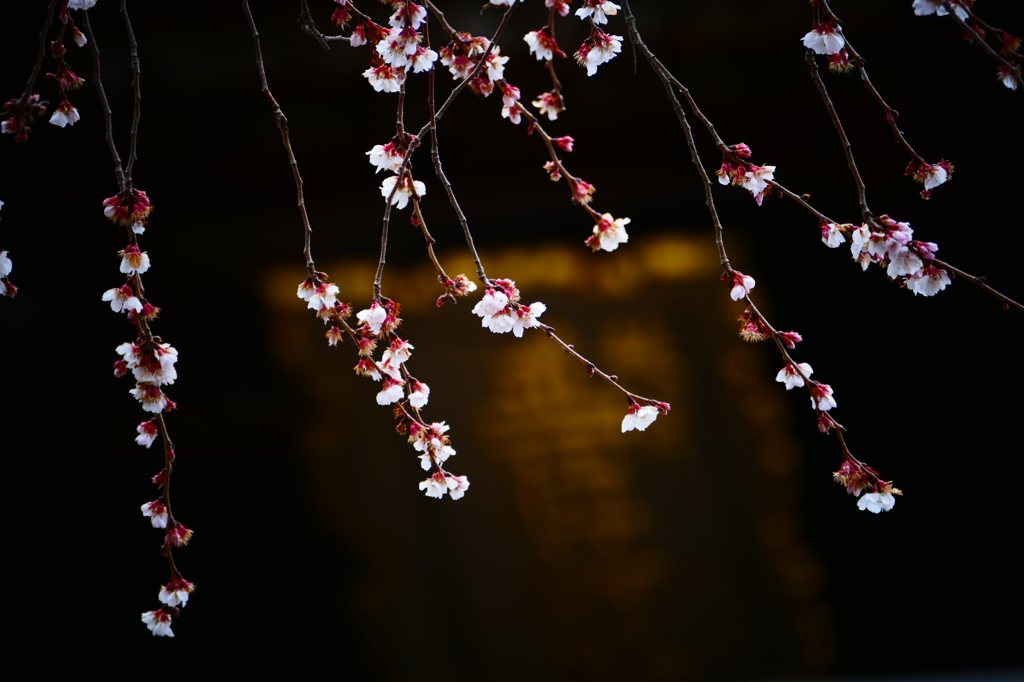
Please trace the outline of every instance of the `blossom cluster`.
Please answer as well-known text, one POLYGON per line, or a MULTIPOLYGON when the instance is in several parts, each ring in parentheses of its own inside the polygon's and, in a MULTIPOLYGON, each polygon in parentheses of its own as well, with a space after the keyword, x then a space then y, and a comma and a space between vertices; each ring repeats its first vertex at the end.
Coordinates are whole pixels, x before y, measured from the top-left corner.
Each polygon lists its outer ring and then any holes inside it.
POLYGON ((846 488, 848 493, 860 498, 858 504, 858 508, 877 514, 883 511, 888 511, 892 509, 895 503, 895 495, 901 495, 902 491, 893 487, 891 481, 882 481, 875 470, 847 454, 838 471, 834 472, 834 480, 846 488))
MULTIPOLYGON (((443 421, 427 425, 419 418, 419 410, 428 404, 431 388, 410 373, 407 365, 416 347, 396 334, 402 322, 400 303, 383 297, 372 302, 370 307, 354 314, 359 324, 354 328, 347 323, 353 308, 337 299, 339 287, 328 282, 324 273, 314 273, 298 286, 297 294, 330 328, 326 334, 329 345, 335 346, 347 333, 356 345, 359 359, 354 368, 355 373, 382 383, 376 398, 377 405, 395 405, 399 433, 408 433, 410 442, 419 455, 422 468, 433 473, 419 485, 427 496, 441 498, 446 492, 454 499, 461 499, 470 483, 466 477, 453 475, 443 469, 442 464, 455 453, 446 434, 449 427, 443 421), (378 361, 374 359, 374 354, 380 342, 387 343, 378 361)), ((455 279, 445 278, 446 294, 437 302, 440 306, 447 297, 466 295, 477 287, 460 273, 455 279)))
MULTIPOLYGON (((872 263, 885 266, 889 277, 902 283, 917 295, 933 296, 952 282, 947 271, 932 264, 938 247, 936 243, 913 240, 913 232, 908 223, 895 221, 887 215, 880 216, 872 228, 867 225, 851 229, 851 256, 866 270, 872 263)), ((840 227, 829 225, 829 231, 840 227)))
MULTIPOLYGON (((774 179, 774 172, 776 167, 772 165, 760 166, 753 164, 734 164, 726 160, 716 173, 720 184, 738 186, 749 191, 759 206, 763 203, 763 199, 771 192, 771 183, 774 179)), ((742 145, 746 150, 746 154, 749 155, 749 149, 742 145)))
POLYGON ((517 337, 521 338, 525 330, 541 326, 537 319, 546 309, 546 305, 540 302, 535 302, 528 306, 520 303, 520 293, 511 279, 492 279, 485 290, 483 297, 473 309, 473 313, 481 317, 481 325, 495 333, 506 333, 510 331, 517 337))

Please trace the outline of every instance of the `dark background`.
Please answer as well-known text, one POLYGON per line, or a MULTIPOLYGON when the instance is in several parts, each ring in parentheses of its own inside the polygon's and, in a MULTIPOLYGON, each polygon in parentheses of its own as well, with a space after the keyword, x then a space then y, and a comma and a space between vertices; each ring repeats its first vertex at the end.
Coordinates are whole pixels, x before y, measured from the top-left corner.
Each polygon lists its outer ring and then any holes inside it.
MULTIPOLYGON (((159 462, 130 441, 141 414, 108 368, 131 329, 98 299, 119 281, 116 256, 124 237, 101 216, 100 200, 116 192, 86 50, 70 49, 70 65, 89 82, 71 97, 83 121, 62 131, 38 119, 27 145, 0 138, 0 248, 11 250, 18 298, 0 302, 7 577, 15 601, 7 616, 9 650, 29 655, 41 672, 126 671, 171 662, 226 672, 331 675, 344 679, 568 679, 758 679, 997 670, 1020 666, 1019 399, 1024 318, 962 279, 934 298, 916 297, 819 243, 815 220, 791 202, 771 198, 759 209, 742 190, 715 187, 735 266, 758 279, 755 293, 776 325, 805 335, 798 356, 834 387, 853 451, 907 493, 889 514, 867 515, 830 478, 839 461, 835 441, 817 434, 804 396, 773 390, 785 428, 805 455, 787 490, 799 520, 798 535, 820 563, 825 654, 749 644, 801 626, 784 606, 763 622, 742 607, 775 598, 738 554, 726 565, 753 596, 736 596, 739 606, 665 610, 659 633, 691 642, 691 661, 644 668, 642 649, 616 649, 605 659, 558 644, 558 610, 517 617, 517 599, 553 589, 545 576, 573 577, 536 557, 527 515, 499 490, 502 469, 473 460, 492 441, 457 440, 472 415, 437 409, 453 426, 459 467, 475 486, 458 505, 419 498, 418 469, 365 384, 348 376, 349 348, 324 356, 318 323, 304 315, 285 333, 267 284, 284 271, 301 281, 301 231, 290 174, 268 106, 259 91, 250 37, 238 2, 200 8, 161 3, 130 6, 142 62, 143 113, 135 180, 157 205, 142 244, 154 258, 146 289, 164 312, 155 328, 182 353, 169 423, 180 456, 175 479, 176 512, 197 538, 177 554, 183 574, 200 586, 168 640, 154 640, 137 620, 166 578, 155 532, 137 514, 159 462), (363 591, 374 565, 364 543, 403 528, 383 597, 363 591), (308 435, 308 416, 329 409, 343 449, 326 449, 308 435), (510 611, 476 613, 470 586, 488 579, 510 611), (752 623, 742 653, 714 615, 729 610, 752 623), (310 451, 343 467, 336 493, 324 492, 310 451), (342 518, 324 500, 370 495, 378 506, 342 518), (372 476, 364 458, 399 460, 396 478, 372 476), (317 354, 312 374, 295 374, 286 353, 317 354), (481 634, 488 618, 504 624, 481 634)), ((939 243, 940 256, 1018 299, 1020 96, 995 81, 993 64, 948 20, 914 17, 909 1, 837 4, 847 30, 915 148, 928 160, 950 159, 958 170, 926 203, 902 172, 907 160, 855 75, 826 78, 852 139, 873 210, 910 222, 919 238, 939 243)), ((645 41, 690 89, 726 141, 749 143, 758 162, 778 165, 775 178, 839 220, 856 221, 856 197, 837 138, 803 65, 799 39, 810 25, 807 3, 652 3, 633 3, 645 41)), ((368 53, 339 43, 328 53, 297 28, 298 4, 254 2, 271 87, 291 121, 292 138, 306 181, 317 263, 375 263, 382 203, 364 152, 392 136, 394 97, 373 93, 361 76, 368 53)), ((628 47, 592 79, 568 60, 559 65, 569 109, 546 129, 577 138, 569 168, 597 186, 596 209, 631 218, 630 242, 603 263, 667 232, 710 244, 712 235, 701 188, 662 88, 642 61, 634 74, 628 47)), ((541 171, 543 145, 500 118, 500 100, 465 94, 442 124, 445 164, 485 255, 555 244, 581 248, 591 223, 541 171)), ((703 351, 747 354, 768 384, 779 364, 771 348, 742 346, 725 317, 687 318, 719 307, 726 293, 711 269, 701 284, 634 290, 615 310, 591 308, 611 320, 629 307, 665 320, 677 338, 709 334, 703 351)), ((465 403, 496 401, 458 362, 509 342, 479 333, 462 305, 420 315, 425 332, 406 329, 421 350, 440 347, 429 382, 436 392, 463 390, 465 403)), ((686 529, 711 528, 736 505, 753 529, 761 509, 726 486, 712 505, 690 510, 691 482, 669 478, 654 540, 670 556, 700 554, 717 541, 686 529)), ((132 102, 124 27, 111 0, 91 10, 122 157, 132 102)), ((46 2, 7 8, 0 30, 0 96, 19 97, 36 52, 46 2)), ((540 0, 521 6, 502 42, 507 77, 529 100, 550 86, 518 37, 546 22, 540 0)), ((438 242, 456 249, 459 233, 423 152, 416 158, 438 242)), ((724 457, 747 448, 722 415, 690 424, 724 457)), ((501 15, 470 3, 447 14, 456 27, 489 36, 501 15)), ((395 229, 389 273, 423 262, 421 237, 395 229)), ((996 26, 1022 32, 1019 10, 984 2, 977 10, 996 26)), ((570 17, 556 24, 562 48, 571 53, 584 36, 583 23, 570 17)), ((424 79, 413 77, 407 118, 419 129, 424 79)), ((369 304, 371 279, 342 294, 359 309, 369 304)), ((328 33, 331 2, 312 1, 317 24, 328 33)), ((719 161, 704 131, 695 130, 708 169, 719 161)), ((708 376, 708 399, 730 404, 722 382, 708 376)), ((40 77, 34 90, 56 104, 53 84, 40 77)), ((661 495, 640 469, 639 495, 661 495)), ((671 432, 675 412, 651 427, 671 432)), ((362 3, 381 22, 385 8, 362 3)), ((626 34, 621 15, 608 30, 626 34)), ((666 372, 652 356, 645 371, 666 372)))

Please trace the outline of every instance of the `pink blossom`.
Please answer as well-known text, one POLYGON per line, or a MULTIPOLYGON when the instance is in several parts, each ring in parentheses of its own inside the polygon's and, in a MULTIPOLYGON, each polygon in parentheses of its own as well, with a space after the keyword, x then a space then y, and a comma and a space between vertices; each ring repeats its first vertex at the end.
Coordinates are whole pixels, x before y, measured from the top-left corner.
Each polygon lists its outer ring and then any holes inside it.
POLYGON ((517 338, 522 338, 523 332, 526 329, 537 327, 541 324, 535 319, 546 311, 546 305, 540 302, 536 302, 529 306, 520 306, 515 310, 516 318, 513 323, 512 330, 514 334, 517 338))

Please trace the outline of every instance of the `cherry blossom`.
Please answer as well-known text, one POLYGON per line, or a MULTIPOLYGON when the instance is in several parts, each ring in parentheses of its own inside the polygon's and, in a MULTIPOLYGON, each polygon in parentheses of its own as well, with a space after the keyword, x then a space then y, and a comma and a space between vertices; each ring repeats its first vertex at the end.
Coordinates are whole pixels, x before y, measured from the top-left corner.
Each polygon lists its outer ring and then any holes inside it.
POLYGON ((584 0, 584 6, 576 10, 575 15, 583 19, 592 18, 593 24, 607 24, 607 16, 615 16, 621 7, 618 5, 606 0, 584 0))
POLYGON ((883 492, 881 493, 875 492, 863 495, 858 502, 858 508, 862 510, 867 510, 873 513, 877 514, 883 511, 890 511, 894 506, 895 502, 895 498, 891 492, 883 492))
POLYGON ((156 384, 146 383, 139 382, 130 392, 141 404, 144 411, 155 413, 160 413, 168 406, 169 402, 167 398, 156 384))
POLYGON ((409 403, 412 407, 421 408, 427 404, 429 398, 430 390, 429 386, 414 379, 410 381, 409 403))
POLYGON ((622 36, 610 35, 596 29, 587 41, 580 47, 575 56, 579 64, 586 67, 588 76, 595 75, 599 66, 612 60, 621 50, 622 36))
POLYGON ((75 42, 78 47, 84 47, 88 41, 86 36, 76 27, 72 28, 73 38, 75 42))
POLYGON ((420 197, 426 194, 424 182, 419 181, 412 181, 411 186, 407 176, 392 197, 392 192, 398 180, 398 176, 394 175, 385 179, 381 186, 381 194, 386 199, 390 196, 392 205, 401 210, 407 206, 409 199, 414 196, 420 197))
POLYGON ((532 102, 532 105, 540 110, 540 115, 547 115, 549 120, 557 120, 559 113, 565 110, 564 102, 558 91, 550 91, 542 94, 537 99, 532 102))
POLYGON ((142 274, 148 271, 150 267, 150 259, 148 255, 140 250, 136 245, 131 244, 117 254, 123 259, 120 266, 120 271, 125 274, 142 274))
POLYGON ((398 92, 404 83, 406 78, 404 70, 393 68, 391 65, 385 64, 378 67, 371 67, 364 71, 363 75, 377 92, 398 92))
POLYGON ((405 382, 389 376, 384 379, 381 391, 377 394, 376 399, 377 403, 382 406, 395 403, 403 399, 405 382))
POLYGON ((149 420, 138 425, 137 429, 138 435, 135 440, 140 445, 149 449, 159 434, 159 429, 155 420, 149 420))
POLYGON ((659 410, 655 407, 649 405, 641 407, 637 402, 631 402, 629 406, 627 414, 622 420, 621 429, 622 433, 633 430, 644 431, 648 426, 654 422, 659 415, 659 410))
POLYGON ((949 275, 945 270, 932 266, 926 266, 917 272, 908 279, 907 286, 912 290, 915 295, 932 296, 946 288, 951 282, 949 275))
POLYGON ((425 491, 425 495, 432 498, 441 499, 448 490, 448 484, 444 473, 438 471, 429 478, 419 483, 419 489, 425 491))
POLYGON ((831 55, 839 53, 845 45, 845 40, 837 28, 830 22, 826 21, 821 24, 811 31, 806 34, 802 39, 803 45, 807 48, 812 50, 817 54, 824 54, 831 55))
POLYGON ((427 17, 427 11, 425 7, 409 2, 411 3, 399 5, 397 10, 389 19, 390 26, 397 28, 409 25, 410 27, 417 30, 427 17))
POLYGON ((531 31, 524 36, 524 41, 528 44, 530 53, 535 54, 537 60, 542 61, 551 60, 557 55, 564 56, 564 54, 559 48, 555 40, 550 28, 545 26, 541 29, 536 31, 531 31))
POLYGON ((451 499, 456 500, 461 499, 470 485, 467 476, 455 476, 449 475, 447 482, 448 491, 451 499))
MULTIPOLYGON (((912 7, 913 7, 916 16, 926 16, 936 14, 939 16, 947 16, 949 12, 940 0, 914 0, 912 7)), ((954 8, 956 13, 962 20, 966 21, 969 17, 968 13, 960 6, 954 2, 949 2, 954 8)))
POLYGON ((813 371, 810 365, 806 363, 799 363, 795 366, 788 362, 778 374, 775 381, 785 383, 787 390, 797 387, 801 387, 805 385, 804 377, 810 377, 813 371))
POLYGON ((126 312, 130 310, 137 312, 142 311, 143 306, 139 299, 134 295, 134 291, 131 286, 127 284, 119 288, 113 288, 108 290, 102 295, 101 300, 110 302, 112 312, 126 312))
POLYGON ((356 314, 356 318, 365 324, 374 335, 380 334, 383 325, 387 317, 387 310, 376 301, 373 301, 369 309, 362 310, 356 314))
POLYGON ((569 4, 572 0, 545 0, 545 6, 549 8, 553 8, 563 17, 567 16, 570 9, 569 4))
POLYGON ((625 229, 625 225, 631 222, 630 217, 614 219, 610 214, 606 213, 601 216, 601 220, 594 226, 592 235, 584 242, 595 251, 602 250, 609 252, 616 250, 619 244, 628 242, 628 235, 625 229))
POLYGON ((193 536, 194 532, 181 524, 175 521, 172 526, 167 531, 165 538, 165 545, 178 547, 187 545, 193 536))
MULTIPOLYGON (((2 250, 0 253, 0 296, 8 296, 13 297, 16 289, 12 283, 7 279, 13 269, 13 262, 8 256, 8 250, 2 250)), ((4 203, 0 201, 0 208, 4 203)))
MULTIPOLYGON (((172 615, 166 609, 162 608, 155 611, 144 612, 141 619, 147 626, 154 636, 159 636, 174 637, 171 627, 172 615)), ((90 0, 82 0, 88 3, 90 0)), ((91 0, 94 4, 96 0, 91 0)))
POLYGON ((835 223, 822 222, 820 226, 821 230, 822 240, 829 248, 836 248, 846 241, 841 229, 835 223))
POLYGON ((196 586, 178 575, 167 584, 163 586, 159 594, 159 598, 160 602, 172 607, 186 605, 190 595, 194 590, 196 586))
POLYGON ((829 385, 816 382, 812 382, 812 394, 811 398, 812 404, 812 408, 822 411, 826 411, 838 405, 833 397, 833 390, 829 385))
POLYGON ((162 500, 155 500, 141 506, 141 510, 143 515, 150 518, 152 527, 157 528, 166 528, 168 520, 167 509, 162 500))
POLYGON ((731 280, 732 287, 730 291, 730 297, 735 301, 739 300, 747 296, 756 284, 755 279, 738 271, 732 271, 731 280))
POLYGON ((80 9, 87 10, 92 8, 96 4, 97 0, 68 0, 67 5, 68 9, 80 9))
POLYGON ((515 310, 516 318, 511 329, 516 338, 521 338, 525 329, 536 327, 541 324, 535 320, 546 310, 546 305, 540 302, 535 302, 529 306, 520 306, 515 310))
POLYGON ((397 174, 402 166, 403 160, 403 153, 393 141, 385 145, 375 145, 371 150, 365 153, 369 156, 369 162, 376 167, 378 173, 382 170, 386 170, 397 174))
POLYGON ((51 117, 49 122, 62 128, 68 125, 73 125, 81 119, 77 109, 70 104, 67 100, 63 100, 60 104, 51 117))

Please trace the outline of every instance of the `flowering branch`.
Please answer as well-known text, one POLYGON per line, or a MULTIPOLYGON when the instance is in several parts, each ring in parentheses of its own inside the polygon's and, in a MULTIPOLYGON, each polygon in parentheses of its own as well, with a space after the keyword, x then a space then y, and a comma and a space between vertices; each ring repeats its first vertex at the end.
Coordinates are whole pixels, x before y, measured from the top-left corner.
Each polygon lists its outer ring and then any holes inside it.
POLYGON ((104 293, 102 300, 109 302, 113 311, 126 313, 129 321, 138 328, 137 341, 122 343, 116 350, 123 358, 114 364, 116 378, 123 376, 130 370, 137 382, 132 394, 153 417, 137 427, 137 444, 150 448, 159 434, 163 444, 163 469, 151 479, 162 491, 159 497, 141 506, 142 514, 149 518, 153 527, 166 530, 161 552, 168 560, 171 578, 158 595, 163 607, 142 614, 142 620, 154 635, 173 637, 171 623, 194 590, 194 585, 183 578, 174 560, 173 549, 187 544, 194 533, 175 519, 171 504, 170 485, 176 453, 167 426, 165 412, 175 409, 176 405, 162 390, 162 385, 173 384, 177 377, 175 366, 179 352, 153 333, 151 325, 161 311, 147 300, 141 275, 150 269, 150 257, 139 248, 139 235, 143 233, 152 207, 144 191, 133 189, 131 174, 135 159, 139 120, 141 116, 140 69, 137 44, 127 11, 126 0, 122 0, 120 9, 129 39, 133 74, 134 109, 128 167, 124 169, 113 136, 112 112, 100 76, 100 51, 91 26, 87 7, 82 7, 83 24, 93 51, 94 79, 103 110, 107 142, 120 192, 104 201, 105 215, 113 222, 127 227, 129 244, 121 253, 121 272, 129 276, 127 283, 104 293))

